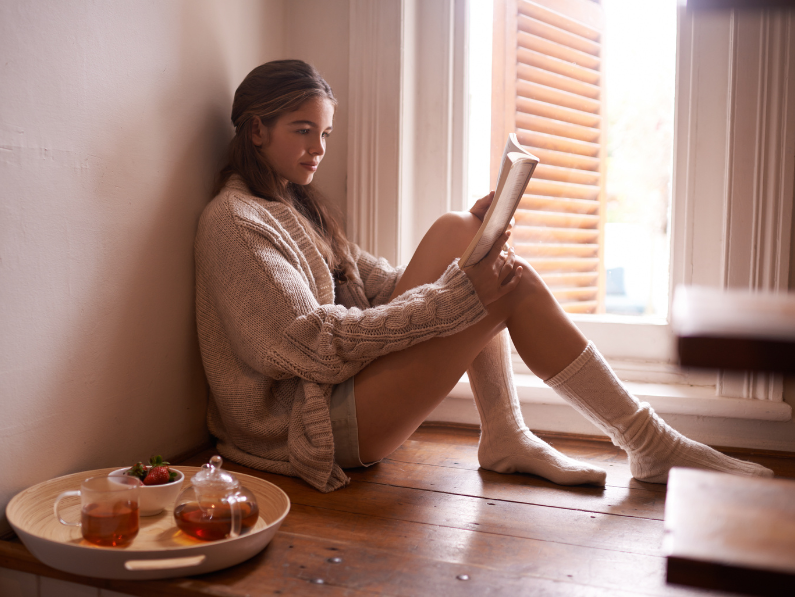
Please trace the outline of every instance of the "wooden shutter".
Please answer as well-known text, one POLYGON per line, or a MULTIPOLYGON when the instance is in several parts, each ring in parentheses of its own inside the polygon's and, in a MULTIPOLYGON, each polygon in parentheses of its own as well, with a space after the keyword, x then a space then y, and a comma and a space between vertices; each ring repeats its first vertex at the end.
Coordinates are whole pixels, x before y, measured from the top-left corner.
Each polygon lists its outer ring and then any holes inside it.
POLYGON ((604 312, 604 271, 603 258, 605 210, 604 174, 605 162, 601 45, 604 19, 602 6, 594 0, 495 0, 493 74, 491 166, 493 189, 505 140, 510 132, 516 132, 519 140, 540 162, 516 213, 513 240, 516 251, 537 270, 565 310, 572 313, 604 312))

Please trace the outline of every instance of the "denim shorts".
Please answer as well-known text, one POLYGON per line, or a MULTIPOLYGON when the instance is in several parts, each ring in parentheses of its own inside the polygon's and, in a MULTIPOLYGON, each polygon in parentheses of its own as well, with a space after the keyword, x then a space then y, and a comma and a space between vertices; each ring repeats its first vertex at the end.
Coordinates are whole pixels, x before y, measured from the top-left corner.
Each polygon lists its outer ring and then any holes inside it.
POLYGON ((354 391, 354 377, 351 378, 335 386, 331 395, 329 407, 335 451, 335 460, 341 468, 351 468, 369 466, 376 463, 363 464, 360 458, 355 396, 354 391))

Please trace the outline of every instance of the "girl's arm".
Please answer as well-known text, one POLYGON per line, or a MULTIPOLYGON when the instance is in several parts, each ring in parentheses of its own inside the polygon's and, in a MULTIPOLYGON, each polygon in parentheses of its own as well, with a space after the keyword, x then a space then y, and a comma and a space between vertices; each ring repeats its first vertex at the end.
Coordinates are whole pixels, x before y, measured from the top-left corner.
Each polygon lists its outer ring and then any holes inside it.
MULTIPOLYGON (((453 263, 436 282, 412 289, 389 303, 361 310, 333 304, 320 304, 316 298, 315 279, 305 277, 306 265, 300 253, 292 251, 281 235, 273 235, 260 225, 244 224, 233 229, 215 230, 211 253, 198 254, 197 263, 210 300, 234 352, 246 365, 275 379, 298 377, 321 383, 339 383, 354 375, 375 358, 437 336, 454 334, 481 319, 486 313, 469 278, 453 263)), ((376 296, 381 295, 392 284, 385 284, 376 296)), ((369 273, 371 278, 378 266, 369 273)))
POLYGON ((365 251, 354 243, 349 243, 349 248, 352 257, 358 268, 363 285, 366 298, 373 307, 387 303, 405 270, 405 266, 393 267, 385 258, 378 258, 365 251))

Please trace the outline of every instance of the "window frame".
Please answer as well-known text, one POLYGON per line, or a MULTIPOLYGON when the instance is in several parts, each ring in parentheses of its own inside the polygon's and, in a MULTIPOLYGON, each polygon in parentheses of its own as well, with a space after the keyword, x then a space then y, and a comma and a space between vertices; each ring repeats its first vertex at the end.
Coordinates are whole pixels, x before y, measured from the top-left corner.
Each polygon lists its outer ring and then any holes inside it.
MULTIPOLYGON (((689 11, 681 7, 678 19, 674 186, 672 211, 671 268, 669 295, 669 315, 676 286, 682 284, 770 290, 787 289, 792 212, 792 176, 782 176, 778 192, 765 192, 758 172, 781 170, 786 163, 784 146, 776 152, 765 146, 774 132, 774 124, 764 121, 764 112, 770 109, 770 94, 788 79, 782 64, 775 64, 787 55, 787 28, 784 15, 769 13, 689 11), (736 221, 739 214, 757 216, 757 230, 751 230, 736 221), (759 222, 760 213, 777 213, 777 222, 759 222), (744 159, 738 148, 752 146, 755 159, 744 159), (753 116, 753 126, 743 125, 745 109, 753 116), (753 249, 757 238, 768 239, 761 251, 753 249), (721 220, 707 218, 707 213, 722 213, 721 220), (748 263, 748 254, 756 254, 756 263, 748 263), (766 76, 754 76, 753 71, 761 68, 766 76)), ((664 376, 669 384, 691 386, 714 389, 715 396, 783 402, 783 385, 781 375, 677 371, 674 339, 669 318, 640 318, 597 315, 571 316, 588 338, 592 339, 626 381, 656 383, 664 376)), ((792 139, 792 121, 795 115, 782 104, 780 111, 785 123, 782 139, 792 139)), ((521 361, 514 366, 517 373, 530 374, 521 361)))
MULTIPOLYGON (((723 287, 780 290, 788 288, 793 192, 792 162, 795 133, 795 14, 771 11, 688 12, 681 7, 679 17, 671 289, 678 284, 700 284, 723 287)), ((364 248, 395 262, 407 262, 423 233, 438 216, 452 209, 463 209, 466 200, 460 183, 466 172, 466 151, 457 151, 467 112, 463 86, 468 0, 385 0, 375 3, 351 0, 349 69, 350 131, 348 170, 348 234, 364 248), (417 115, 430 108, 435 126, 417 115)), ((610 316, 573 316, 575 323, 594 341, 623 380, 662 413, 779 421, 791 419, 791 407, 783 402, 781 377, 756 374, 740 375, 680 371, 675 364, 673 335, 667 320, 610 316)), ((562 402, 515 359, 519 396, 526 405, 558 405, 562 402)), ((464 414, 443 408, 445 420, 477 423, 477 414, 464 414)), ((468 384, 462 379, 450 397, 472 400, 468 384)))

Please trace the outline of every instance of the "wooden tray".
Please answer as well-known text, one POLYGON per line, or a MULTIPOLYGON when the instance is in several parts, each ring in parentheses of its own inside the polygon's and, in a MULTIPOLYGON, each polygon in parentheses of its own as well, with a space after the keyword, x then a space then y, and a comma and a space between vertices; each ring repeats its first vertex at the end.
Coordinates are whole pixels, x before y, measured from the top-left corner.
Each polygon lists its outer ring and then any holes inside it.
MULTIPOLYGON (((290 510, 289 497, 279 488, 271 483, 248 475, 235 473, 241 484, 253 492, 258 500, 260 518, 252 530, 238 538, 207 542, 194 539, 178 530, 173 519, 173 506, 156 516, 141 517, 139 533, 130 545, 123 547, 100 547, 85 541, 79 528, 60 524, 53 514, 53 505, 56 497, 63 491, 78 489, 85 478, 109 473, 119 467, 77 473, 47 481, 20 492, 8 504, 6 511, 9 522, 30 552, 45 564, 70 573, 92 577, 118 579, 153 579, 205 573, 235 565, 257 554, 269 543, 290 510)), ((80 500, 76 497, 64 499, 61 506, 62 516, 68 520, 79 520, 80 500)), ((187 481, 201 469, 195 467, 171 467, 184 472, 187 481)))

